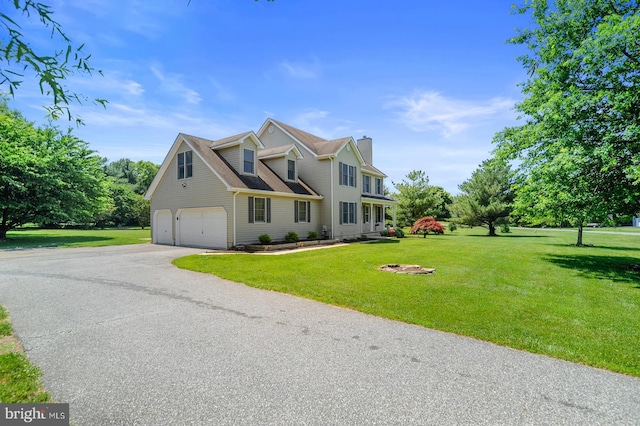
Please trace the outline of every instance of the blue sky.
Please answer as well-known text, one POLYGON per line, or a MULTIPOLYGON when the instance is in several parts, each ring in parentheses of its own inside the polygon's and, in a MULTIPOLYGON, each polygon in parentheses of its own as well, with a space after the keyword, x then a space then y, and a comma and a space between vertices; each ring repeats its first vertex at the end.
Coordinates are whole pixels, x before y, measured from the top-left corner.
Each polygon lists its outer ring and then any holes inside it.
MULTIPOLYGON (((91 98, 104 98, 110 101, 106 110, 88 103, 72 108, 87 123, 73 132, 110 160, 125 158, 161 163, 179 131, 214 140, 249 130, 257 131, 268 116, 328 139, 349 136, 372 136, 374 143, 374 165, 388 174, 387 186, 402 181, 411 170, 423 170, 433 183, 455 194, 458 186, 491 154, 493 133, 517 122, 512 106, 522 98, 518 85, 527 75, 516 59, 524 50, 504 42, 528 22, 521 16, 511 15, 511 1, 462 0, 454 2, 415 0, 277 0, 273 2, 246 0, 135 0, 49 0, 57 19, 74 42, 84 44, 93 66, 105 75, 71 76, 68 87, 91 98)), ((11 104, 31 120, 44 124, 44 99, 33 82, 25 81, 11 104)), ((47 32, 39 31, 40 23, 19 19, 34 47, 46 49, 54 43, 47 32)), ((65 128, 73 124, 62 120, 58 124, 65 128)))

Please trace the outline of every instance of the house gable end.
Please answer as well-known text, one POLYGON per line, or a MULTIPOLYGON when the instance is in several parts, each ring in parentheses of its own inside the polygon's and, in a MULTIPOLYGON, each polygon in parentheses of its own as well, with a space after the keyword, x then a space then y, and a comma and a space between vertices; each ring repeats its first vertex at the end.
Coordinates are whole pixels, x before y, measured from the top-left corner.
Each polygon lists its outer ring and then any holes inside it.
POLYGON ((198 145, 189 141, 189 135, 179 133, 168 153, 163 161, 159 170, 144 196, 147 200, 151 199, 160 182, 164 177, 170 166, 175 155, 177 155, 180 146, 184 143, 192 150, 225 186, 228 190, 232 189, 230 184, 203 155, 198 145))

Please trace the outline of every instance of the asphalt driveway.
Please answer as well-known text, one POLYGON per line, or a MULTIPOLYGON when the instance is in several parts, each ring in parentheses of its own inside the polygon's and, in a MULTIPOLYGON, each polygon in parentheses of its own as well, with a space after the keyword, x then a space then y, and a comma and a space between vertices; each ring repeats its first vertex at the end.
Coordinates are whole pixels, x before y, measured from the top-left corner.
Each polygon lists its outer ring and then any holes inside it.
POLYGON ((43 369, 45 386, 58 402, 70 402, 71 420, 77 425, 290 424, 320 425, 365 424, 640 424, 640 379, 634 378, 501 347, 479 341, 386 320, 278 293, 254 289, 211 276, 176 269, 170 260, 199 250, 148 245, 100 248, 46 249, 0 252, 0 303, 8 308, 14 327, 32 361, 43 369))

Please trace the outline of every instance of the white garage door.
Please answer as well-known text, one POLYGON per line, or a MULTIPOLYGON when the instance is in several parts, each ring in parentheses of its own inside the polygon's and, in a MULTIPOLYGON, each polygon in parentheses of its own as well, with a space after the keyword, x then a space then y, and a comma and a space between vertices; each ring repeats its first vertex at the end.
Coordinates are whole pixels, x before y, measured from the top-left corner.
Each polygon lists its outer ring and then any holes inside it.
POLYGON ((227 217, 225 209, 220 207, 218 208, 196 208, 179 210, 177 214, 177 227, 178 231, 177 240, 177 245, 188 246, 212 248, 227 248, 227 217))
POLYGON ((153 241, 158 244, 164 244, 173 245, 174 241, 173 240, 172 230, 173 216, 171 210, 157 210, 154 215, 153 231, 154 235, 153 241))

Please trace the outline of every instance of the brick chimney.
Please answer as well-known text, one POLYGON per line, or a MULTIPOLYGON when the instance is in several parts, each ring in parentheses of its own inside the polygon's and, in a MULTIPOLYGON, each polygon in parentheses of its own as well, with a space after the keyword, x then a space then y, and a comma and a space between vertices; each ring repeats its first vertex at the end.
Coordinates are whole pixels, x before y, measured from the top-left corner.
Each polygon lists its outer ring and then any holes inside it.
POLYGON ((372 148, 372 138, 365 136, 361 137, 363 138, 357 140, 357 145, 360 152, 364 159, 367 164, 372 165, 372 155, 373 157, 372 148))

